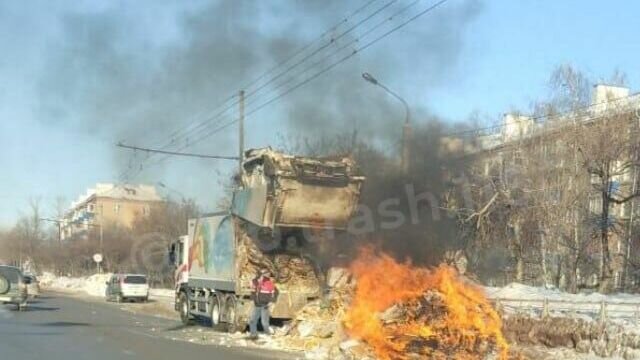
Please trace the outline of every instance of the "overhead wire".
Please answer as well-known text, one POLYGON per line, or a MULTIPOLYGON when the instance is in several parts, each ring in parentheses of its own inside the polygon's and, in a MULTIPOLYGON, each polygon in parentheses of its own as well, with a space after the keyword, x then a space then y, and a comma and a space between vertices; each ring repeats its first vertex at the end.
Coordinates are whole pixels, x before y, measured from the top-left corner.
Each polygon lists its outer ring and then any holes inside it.
MULTIPOLYGON (((273 67, 263 73, 251 81, 242 86, 240 89, 247 89, 257 84, 268 75, 297 57, 312 46, 342 25, 348 23, 349 20, 378 0, 370 0, 363 5, 355 10, 336 24, 316 38, 304 46, 300 48, 273 67)), ((330 46, 338 39, 354 30, 359 25, 350 27, 350 28, 336 37, 331 39, 323 45, 297 62, 281 72, 273 78, 264 83, 254 90, 248 91, 246 97, 253 95, 267 86, 278 78, 290 71, 316 54, 320 51, 330 46)), ((216 119, 227 111, 239 104, 238 98, 236 100, 212 117, 203 121, 189 132, 194 133, 199 130, 202 126, 216 119)), ((373 14, 377 14, 398 0, 392 0, 380 8, 375 10, 373 14)), ((236 92, 223 103, 223 105, 229 100, 239 96, 236 92)), ((365 19, 372 17, 372 15, 368 15, 365 19)), ((362 24, 362 20, 357 23, 362 24)), ((216 109, 222 107, 218 106, 216 109)), ((174 133, 171 137, 175 136, 174 133)))
MULTIPOLYGON (((340 64, 348 60, 352 57, 368 48, 389 35, 398 30, 427 13, 434 10, 449 0, 441 0, 425 9, 382 34, 358 48, 354 49, 345 56, 330 64, 314 74, 277 95, 250 110, 246 114, 247 117, 267 106, 282 98, 290 93, 312 81, 331 70, 340 64)), ((234 119, 217 127, 211 131, 203 134, 192 143, 197 143, 230 126, 238 122, 238 119, 234 119)), ((413 1, 411 7, 422 0, 413 1)), ((358 37, 353 42, 359 42, 362 37, 358 37)), ((401 11, 406 11, 406 7, 401 11)), ((392 17, 386 19, 392 19, 392 17)))
MULTIPOLYGON (((336 30, 342 25, 347 23, 353 18, 371 5, 380 0, 369 0, 316 38, 287 57, 283 60, 248 83, 247 83, 240 88, 249 88, 258 83, 268 75, 297 57, 310 48, 319 41, 323 40, 326 36, 336 30)), ((196 133, 204 126, 215 126, 219 121, 214 123, 215 120, 220 118, 226 112, 239 103, 238 99, 214 115, 207 118, 194 126, 195 122, 190 123, 186 128, 177 129, 170 134, 168 139, 161 148, 165 149, 181 141, 196 133)), ((373 13, 364 18, 368 19, 385 9, 397 0, 393 0, 388 3, 384 4, 382 8, 376 9, 373 13)), ((214 110, 219 109, 230 100, 237 97, 237 93, 231 96, 212 109, 214 110)), ((335 42, 335 38, 331 38, 326 44, 319 48, 323 50, 335 42)), ((357 26, 353 26, 346 31, 338 36, 338 38, 344 36, 349 32, 353 31, 357 26)), ((300 64, 312 56, 306 56, 303 61, 299 61, 295 64, 300 64)), ((154 155, 147 154, 147 159, 154 155)), ((358 24, 364 23, 361 19, 358 24)), ((320 52, 316 50, 312 54, 320 52)), ((267 85, 263 84, 261 89, 267 85)), ((274 80, 267 81, 267 84, 274 80)), ((285 71, 278 75, 281 75, 287 71, 285 71)), ((253 91, 253 95, 258 91, 253 91)))

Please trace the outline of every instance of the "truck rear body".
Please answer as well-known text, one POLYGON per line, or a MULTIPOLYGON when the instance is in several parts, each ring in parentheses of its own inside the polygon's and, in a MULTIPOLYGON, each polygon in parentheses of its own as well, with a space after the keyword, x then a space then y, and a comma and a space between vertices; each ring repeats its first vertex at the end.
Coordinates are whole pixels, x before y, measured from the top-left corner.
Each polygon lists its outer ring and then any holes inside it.
POLYGON ((212 289, 216 291, 236 294, 241 301, 251 302, 252 281, 261 268, 269 268, 274 275, 280 294, 271 314, 277 318, 290 318, 309 301, 320 297, 320 284, 312 261, 289 249, 278 247, 266 250, 249 224, 230 214, 217 214, 196 219, 192 242, 188 244, 188 260, 187 265, 188 287, 192 289, 212 289))
POLYGON ((273 229, 277 227, 284 227, 334 229, 345 229, 355 210, 359 199, 361 185, 364 178, 355 174, 356 170, 353 162, 350 158, 320 159, 300 157, 287 155, 268 149, 248 150, 243 165, 242 188, 234 192, 232 212, 238 216, 258 226, 273 229))

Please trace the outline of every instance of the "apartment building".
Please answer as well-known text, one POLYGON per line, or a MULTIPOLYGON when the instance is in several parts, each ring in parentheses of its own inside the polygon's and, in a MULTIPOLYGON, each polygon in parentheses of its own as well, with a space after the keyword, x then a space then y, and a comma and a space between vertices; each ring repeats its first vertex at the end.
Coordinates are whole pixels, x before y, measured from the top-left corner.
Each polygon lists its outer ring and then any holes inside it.
MULTIPOLYGON (((640 239, 636 230, 637 218, 640 214, 640 203, 635 198, 620 204, 613 202, 605 207, 609 217, 603 222, 603 198, 598 189, 602 189, 602 177, 584 170, 587 152, 599 151, 576 146, 567 148, 566 136, 577 125, 583 126, 583 134, 588 137, 591 130, 597 131, 599 124, 615 117, 626 125, 614 128, 619 132, 599 136, 606 142, 633 142, 635 132, 640 128, 640 94, 631 94, 628 88, 608 85, 596 85, 593 89, 591 103, 574 111, 547 116, 532 116, 515 113, 504 114, 502 123, 491 132, 477 138, 471 151, 465 152, 472 157, 475 170, 488 178, 493 176, 506 187, 510 186, 509 182, 524 168, 531 174, 531 169, 535 169, 536 178, 525 182, 518 191, 524 191, 544 199, 547 205, 562 197, 572 187, 576 188, 579 181, 582 191, 576 201, 575 210, 554 214, 567 223, 576 220, 577 243, 585 244, 583 263, 590 265, 577 269, 581 283, 586 286, 597 278, 598 266, 602 247, 598 240, 603 229, 609 233, 609 246, 614 287, 621 287, 623 281, 637 283, 640 279, 640 269, 629 272, 627 279, 623 279, 623 272, 628 263, 625 259, 634 259, 640 252, 640 239), (581 166, 581 171, 570 171, 573 166, 581 166)), ((610 193, 620 198, 624 198, 638 191, 638 180, 637 165, 629 166, 630 160, 628 154, 614 159, 608 169, 613 175, 606 178, 610 193)), ((542 256, 561 257, 569 250, 566 243, 541 238, 545 235, 544 224, 539 224, 536 233, 547 246, 542 256)), ((541 272, 542 258, 531 258, 526 260, 536 277, 541 272)))
POLYGON ((138 217, 149 215, 153 208, 161 205, 164 201, 158 194, 154 186, 145 185, 98 183, 95 187, 88 189, 85 194, 80 195, 73 203, 61 221, 61 239, 68 239, 87 232, 93 228, 116 226, 130 228, 138 217))

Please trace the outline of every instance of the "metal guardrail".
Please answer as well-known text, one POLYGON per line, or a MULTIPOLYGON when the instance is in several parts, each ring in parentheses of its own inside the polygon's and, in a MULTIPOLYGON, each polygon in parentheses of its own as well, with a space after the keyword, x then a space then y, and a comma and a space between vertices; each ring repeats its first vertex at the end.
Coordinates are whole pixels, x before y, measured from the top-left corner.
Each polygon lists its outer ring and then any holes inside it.
POLYGON ((533 310, 540 311, 540 317, 549 317, 553 311, 577 315, 582 314, 597 315, 600 322, 605 322, 614 315, 617 314, 627 317, 633 317, 640 322, 640 301, 636 302, 622 301, 581 301, 543 298, 545 299, 498 298, 492 298, 491 300, 496 308, 500 312, 504 312, 507 308, 511 308, 517 312, 524 310, 533 310))

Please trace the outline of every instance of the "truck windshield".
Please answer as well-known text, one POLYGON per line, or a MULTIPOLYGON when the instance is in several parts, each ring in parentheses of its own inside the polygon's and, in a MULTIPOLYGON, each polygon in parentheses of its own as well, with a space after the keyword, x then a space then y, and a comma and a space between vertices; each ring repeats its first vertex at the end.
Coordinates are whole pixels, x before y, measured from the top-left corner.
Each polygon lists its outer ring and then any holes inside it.
POLYGON ((124 280, 124 283, 131 284, 146 284, 147 282, 147 278, 144 276, 126 276, 124 280))
POLYGON ((19 270, 14 268, 8 267, 0 267, 0 276, 4 277, 11 283, 19 283, 21 275, 19 270))

